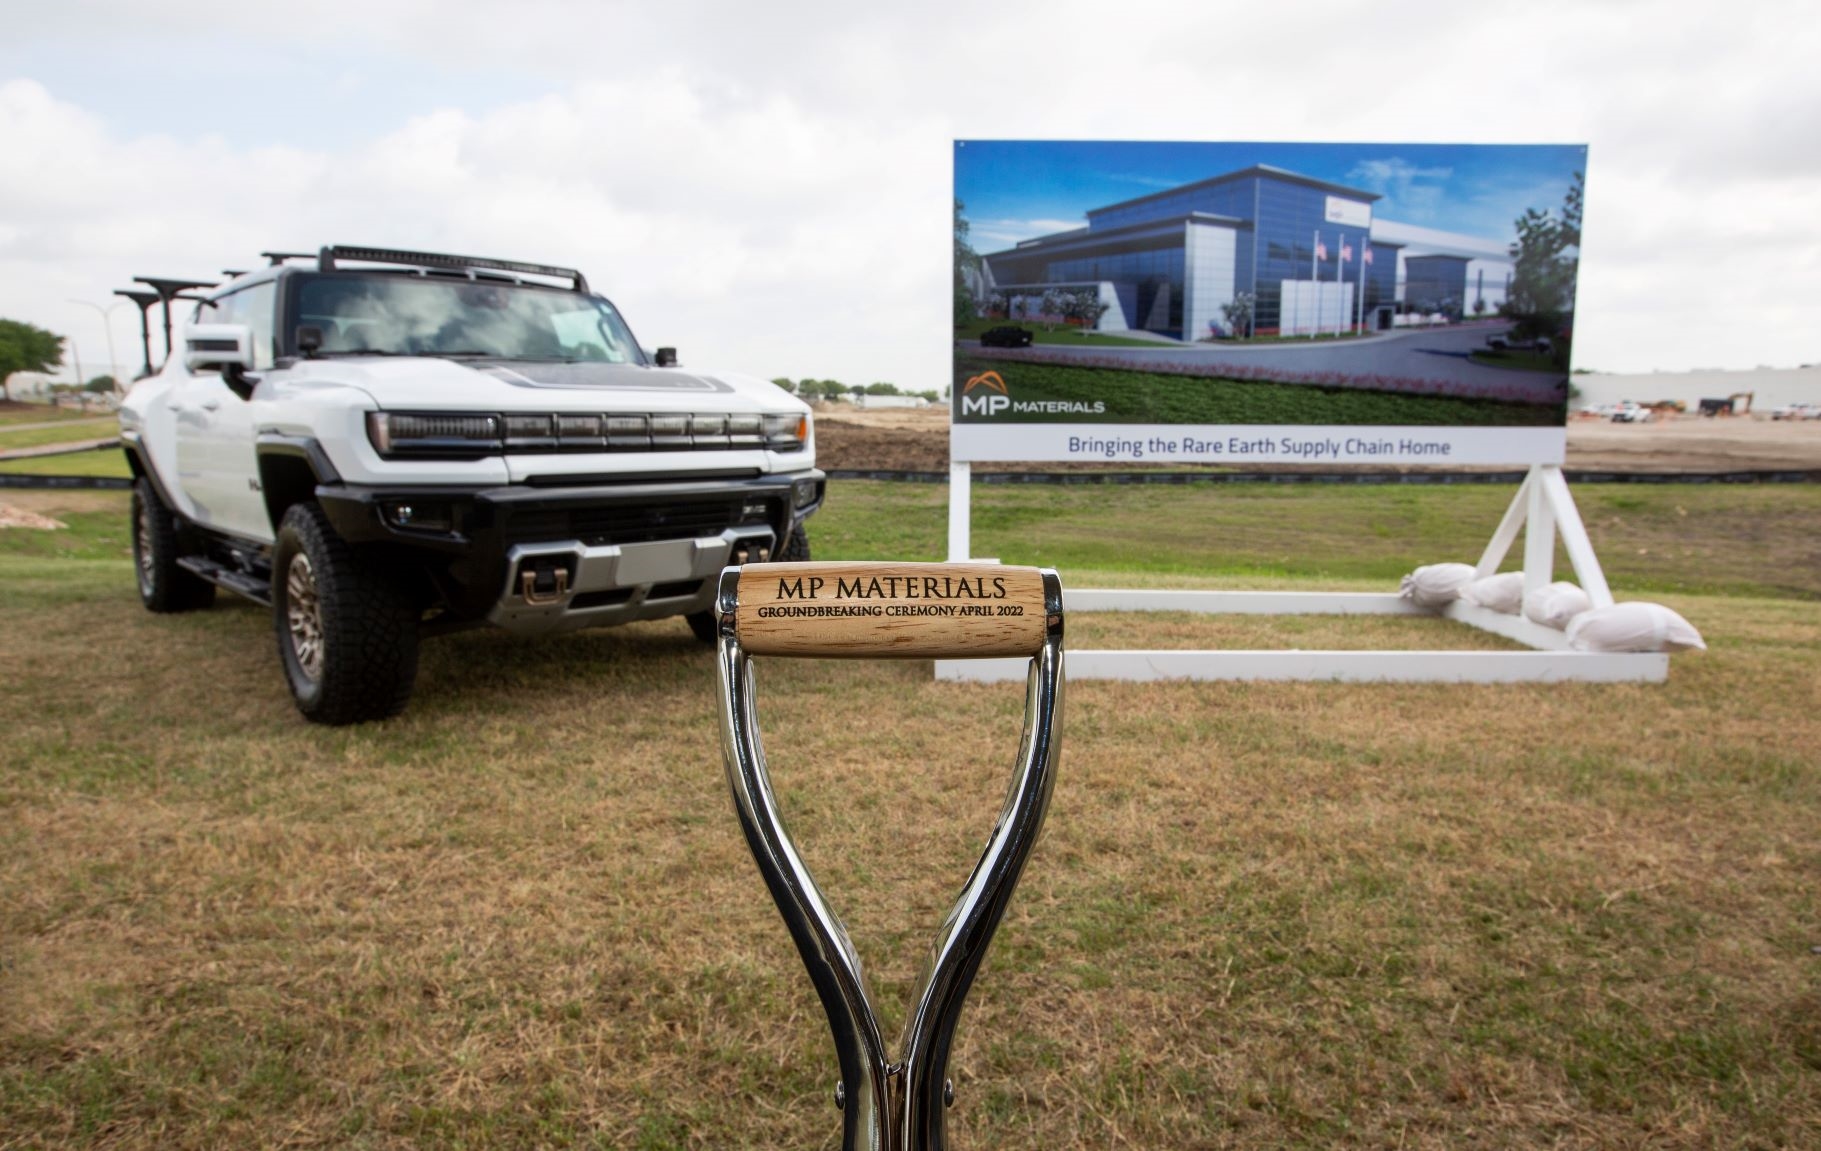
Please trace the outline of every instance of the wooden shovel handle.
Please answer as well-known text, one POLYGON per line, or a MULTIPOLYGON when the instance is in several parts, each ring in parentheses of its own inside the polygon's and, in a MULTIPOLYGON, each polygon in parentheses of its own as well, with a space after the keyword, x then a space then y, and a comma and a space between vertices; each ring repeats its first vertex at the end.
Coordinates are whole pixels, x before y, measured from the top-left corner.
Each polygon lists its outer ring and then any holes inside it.
POLYGON ((1060 603, 1047 604, 1042 569, 989 564, 903 563, 773 563, 747 565, 739 571, 734 630, 743 650, 753 654, 846 658, 974 658, 1036 655, 1053 625, 1060 628, 1060 603))

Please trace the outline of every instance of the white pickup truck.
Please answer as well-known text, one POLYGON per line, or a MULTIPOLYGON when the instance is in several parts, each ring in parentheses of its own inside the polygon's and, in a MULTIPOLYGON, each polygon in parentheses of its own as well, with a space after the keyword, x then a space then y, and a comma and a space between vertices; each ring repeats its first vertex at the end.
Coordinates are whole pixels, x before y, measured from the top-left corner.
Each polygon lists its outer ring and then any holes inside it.
POLYGON ((712 638, 715 577, 724 564, 810 558, 805 523, 824 498, 808 407, 763 379, 678 368, 674 349, 642 350, 615 308, 571 269, 513 261, 366 248, 330 247, 309 255, 269 253, 270 264, 207 292, 160 371, 134 385, 120 412, 122 438, 134 477, 133 538, 140 597, 154 613, 207 607, 218 586, 271 606, 281 661, 298 709, 312 721, 342 725, 396 714, 414 686, 419 638, 485 624, 533 634, 681 615, 703 640, 712 638))

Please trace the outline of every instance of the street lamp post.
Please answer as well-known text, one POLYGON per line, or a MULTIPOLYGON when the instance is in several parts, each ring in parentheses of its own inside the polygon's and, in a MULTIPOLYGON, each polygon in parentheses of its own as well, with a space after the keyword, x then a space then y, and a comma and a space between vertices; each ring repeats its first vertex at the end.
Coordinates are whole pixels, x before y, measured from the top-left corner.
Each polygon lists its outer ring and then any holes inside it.
MULTIPOLYGON (((105 307, 89 301, 70 298, 68 302, 92 308, 100 314, 105 334, 110 366, 109 373, 114 382, 114 390, 118 393, 123 392, 119 380, 120 368, 117 360, 115 344, 112 337, 111 313, 120 306, 124 306, 130 301, 120 300, 105 307)), ((86 380, 78 383, 85 384, 86 380)))

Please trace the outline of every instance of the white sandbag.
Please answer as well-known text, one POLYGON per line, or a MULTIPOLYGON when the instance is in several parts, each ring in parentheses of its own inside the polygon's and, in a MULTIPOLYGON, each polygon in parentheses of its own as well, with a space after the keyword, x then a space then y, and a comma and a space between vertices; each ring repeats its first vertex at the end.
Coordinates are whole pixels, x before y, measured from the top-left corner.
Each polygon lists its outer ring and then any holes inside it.
POLYGON ((1570 645, 1577 650, 1596 652, 1674 652, 1688 650, 1705 650, 1706 645, 1697 630, 1676 612, 1659 604, 1644 602, 1629 602, 1582 613, 1570 621, 1566 630, 1570 645))
POLYGON ((1470 582, 1461 590, 1460 599, 1505 614, 1517 615, 1522 605, 1524 593, 1524 574, 1520 572, 1507 572, 1470 582))
POLYGON ((1526 594, 1523 600, 1523 615, 1534 622, 1557 630, 1564 630, 1573 617, 1591 609, 1591 600, 1588 594, 1572 582, 1556 581, 1526 594))
POLYGON ((1399 596, 1427 608, 1441 608, 1459 598, 1461 588, 1474 579, 1475 567, 1462 563, 1441 563, 1418 567, 1413 572, 1402 577, 1399 596))

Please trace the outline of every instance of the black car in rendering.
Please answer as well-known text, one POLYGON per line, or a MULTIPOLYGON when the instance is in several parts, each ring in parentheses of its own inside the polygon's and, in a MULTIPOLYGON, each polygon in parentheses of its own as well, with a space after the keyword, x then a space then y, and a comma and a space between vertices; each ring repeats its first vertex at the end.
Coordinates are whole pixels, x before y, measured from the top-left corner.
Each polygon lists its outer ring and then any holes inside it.
POLYGON ((1031 346, 1034 341, 1033 333, 1022 327, 1014 325, 1002 325, 987 330, 981 334, 979 343, 984 347, 1018 348, 1031 346))

